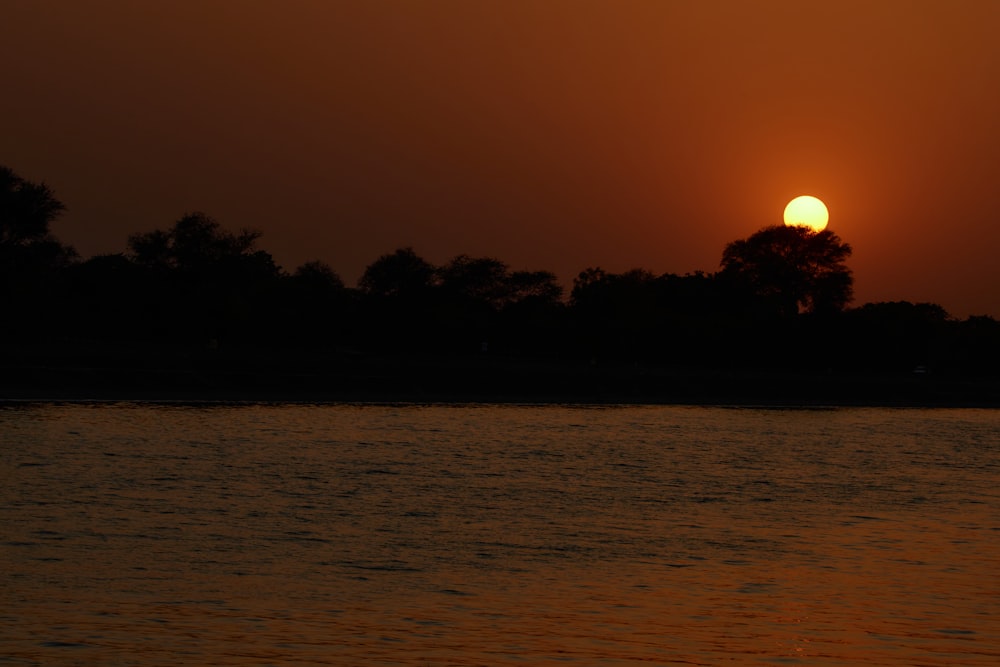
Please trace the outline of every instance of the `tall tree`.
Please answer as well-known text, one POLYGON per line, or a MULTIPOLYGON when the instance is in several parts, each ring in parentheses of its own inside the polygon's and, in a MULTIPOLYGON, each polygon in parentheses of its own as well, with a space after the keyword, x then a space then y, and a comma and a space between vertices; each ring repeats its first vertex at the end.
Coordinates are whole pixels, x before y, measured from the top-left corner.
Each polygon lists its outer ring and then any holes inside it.
POLYGON ((65 209, 64 205, 44 183, 36 184, 25 180, 6 167, 0 165, 0 248, 28 245, 49 239, 50 225, 65 209))
POLYGON ((260 233, 245 229, 235 233, 224 230, 214 219, 202 213, 189 213, 178 220, 171 229, 135 234, 129 238, 129 253, 135 264, 146 269, 147 288, 150 299, 158 302, 155 328, 216 341, 223 339, 246 339, 262 336, 276 326, 271 315, 272 301, 281 273, 270 254, 254 247, 260 233))
POLYGON ((541 271, 516 271, 511 273, 508 280, 509 286, 509 298, 513 304, 529 302, 551 305, 561 303, 564 291, 555 274, 549 271, 539 270, 541 271))
POLYGON ((360 338, 364 346, 386 349, 411 351, 424 349, 437 341, 438 318, 432 314, 436 285, 436 267, 417 255, 412 248, 406 247, 381 256, 368 266, 359 280, 361 323, 362 331, 360 338))
POLYGON ((5 323, 0 335, 32 337, 51 333, 56 327, 56 320, 62 315, 54 302, 61 273, 76 257, 75 249, 59 242, 51 233, 50 225, 66 208, 46 185, 33 183, 21 178, 9 168, 0 166, 0 305, 5 323))
POLYGON ((845 264, 853 249, 830 230, 816 232, 802 226, 777 225, 764 228, 745 239, 732 242, 727 245, 722 255, 722 277, 749 291, 753 296, 769 304, 785 317, 800 312, 823 313, 841 311, 853 298, 853 274, 845 264))
POLYGON ((52 236, 50 229, 51 223, 65 210, 65 206, 44 183, 32 183, 20 177, 7 167, 0 166, 0 264, 2 268, 4 283, 8 285, 12 283, 25 284, 37 281, 42 274, 62 267, 77 256, 73 248, 63 245, 52 236))
POLYGON ((397 249, 394 253, 381 256, 368 266, 359 281, 359 288, 364 294, 379 297, 406 297, 424 293, 433 285, 436 271, 435 267, 416 254, 411 247, 397 249))
POLYGON ((139 265, 200 271, 217 269, 222 264, 231 262, 235 259, 252 260, 263 267, 274 266, 269 254, 255 249, 256 242, 260 237, 260 232, 244 229, 235 234, 224 230, 218 222, 204 213, 196 212, 183 215, 170 230, 160 230, 132 235, 128 241, 130 252, 139 265))
POLYGON ((352 291, 346 289, 340 276, 326 262, 315 260, 301 265, 289 276, 284 278, 280 310, 283 323, 282 329, 286 338, 290 336, 297 341, 322 347, 330 347, 342 342, 351 323, 352 291))
POLYGON ((507 301, 510 291, 508 266, 503 262, 491 257, 472 258, 466 255, 459 255, 438 270, 441 287, 448 296, 488 305, 495 310, 500 308, 507 301))

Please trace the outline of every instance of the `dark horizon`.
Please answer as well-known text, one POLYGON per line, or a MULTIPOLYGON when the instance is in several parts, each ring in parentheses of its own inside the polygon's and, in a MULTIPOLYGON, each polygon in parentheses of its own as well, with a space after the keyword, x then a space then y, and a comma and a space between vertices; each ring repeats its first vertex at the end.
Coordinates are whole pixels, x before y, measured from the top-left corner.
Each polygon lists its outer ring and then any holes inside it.
POLYGON ((616 274, 593 266, 580 272, 567 292, 550 270, 520 271, 493 257, 460 255, 438 266, 407 247, 383 255, 368 265, 356 288, 348 288, 334 269, 319 260, 285 272, 259 244, 259 232, 230 231, 205 214, 187 214, 169 228, 130 235, 126 252, 82 259, 49 232, 63 207, 51 190, 0 168, 0 288, 7 324, 0 336, 12 352, 4 363, 7 398, 45 391, 125 391, 124 395, 165 392, 194 399, 206 390, 324 396, 366 396, 384 399, 409 395, 405 386, 420 387, 416 395, 496 397, 578 395, 626 396, 633 400, 706 400, 734 390, 770 400, 786 391, 787 373, 809 373, 813 400, 884 400, 899 392, 918 402, 993 402, 1000 367, 1000 322, 984 315, 956 321, 937 303, 869 302, 853 308, 852 246, 832 231, 776 224, 725 245, 718 273, 656 274, 640 268, 616 274), (888 389, 878 390, 880 373, 897 377, 888 389), (718 375, 739 372, 738 390, 718 375), (763 372, 762 387, 741 386, 763 372), (921 381, 928 373, 950 385, 921 381))

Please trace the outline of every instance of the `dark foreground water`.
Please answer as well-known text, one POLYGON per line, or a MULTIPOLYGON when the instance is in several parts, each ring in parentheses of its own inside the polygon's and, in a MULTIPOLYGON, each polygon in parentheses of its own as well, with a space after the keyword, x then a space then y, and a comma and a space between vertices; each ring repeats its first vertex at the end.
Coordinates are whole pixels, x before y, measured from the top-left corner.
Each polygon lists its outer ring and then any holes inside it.
POLYGON ((180 405, 7 405, 0 414, 0 665, 621 665, 630 664, 991 665, 1000 663, 1000 412, 981 410, 804 410, 665 407, 371 406, 186 406, 180 405))

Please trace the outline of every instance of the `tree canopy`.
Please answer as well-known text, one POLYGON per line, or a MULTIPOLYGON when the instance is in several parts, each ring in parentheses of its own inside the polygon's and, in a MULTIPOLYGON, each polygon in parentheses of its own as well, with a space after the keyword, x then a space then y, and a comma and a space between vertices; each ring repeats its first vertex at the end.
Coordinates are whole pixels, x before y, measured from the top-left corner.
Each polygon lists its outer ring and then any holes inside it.
POLYGON ((404 297, 424 292, 433 284, 436 269, 428 262, 416 254, 411 247, 397 249, 394 253, 382 255, 367 267, 359 281, 359 287, 365 294, 381 297, 404 297))
POLYGON ((49 239, 50 225, 65 209, 64 205, 44 183, 32 183, 18 176, 9 168, 0 166, 0 247, 22 246, 49 239))
POLYGON ((576 358, 598 363, 661 364, 729 369, 738 367, 879 369, 950 368, 979 373, 1000 372, 1000 323, 987 316, 957 323, 937 304, 880 303, 849 309, 854 279, 846 263, 852 248, 832 232, 782 226, 768 227, 724 247, 720 272, 677 275, 638 268, 618 273, 590 267, 576 276, 568 300, 555 274, 545 270, 513 270, 500 259, 461 254, 437 266, 406 246, 375 259, 352 288, 326 263, 317 259, 286 273, 257 243, 261 234, 246 228, 231 232, 205 213, 187 213, 168 227, 129 236, 125 251, 80 260, 51 234, 50 225, 65 208, 46 185, 31 183, 0 166, 0 299, 5 321, 0 338, 22 342, 77 340, 164 345, 173 350, 192 345, 208 349, 319 349, 381 354, 491 355, 495 357, 576 358))
POLYGON ((853 297, 853 274, 845 264, 853 249, 830 230, 816 232, 802 226, 777 225, 764 228, 747 238, 729 243, 724 250, 721 263, 723 276, 773 308, 782 316, 790 316, 799 312, 826 313, 843 310, 853 297))
POLYGON ((7 321, 4 326, 11 332, 32 337, 37 328, 45 328, 50 313, 44 301, 46 294, 57 281, 60 274, 77 256, 74 248, 62 244, 51 234, 50 226, 65 209, 64 205, 45 184, 30 182, 20 177, 7 167, 0 166, 0 299, 6 310, 7 321))
POLYGON ((260 237, 260 232, 244 229, 235 234, 223 229, 219 223, 205 213, 195 212, 183 215, 171 229, 135 234, 129 237, 128 244, 132 255, 138 264, 149 267, 171 268, 183 270, 209 270, 222 264, 230 263, 234 260, 250 260, 266 270, 271 269, 276 272, 277 268, 267 253, 255 249, 256 242, 260 237))

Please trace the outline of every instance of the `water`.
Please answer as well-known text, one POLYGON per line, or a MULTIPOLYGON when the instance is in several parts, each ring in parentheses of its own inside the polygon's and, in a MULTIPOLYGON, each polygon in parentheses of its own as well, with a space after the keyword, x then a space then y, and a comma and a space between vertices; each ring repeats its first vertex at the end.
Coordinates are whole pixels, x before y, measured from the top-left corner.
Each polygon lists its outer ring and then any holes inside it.
POLYGON ((383 406, 62 404, 6 406, 0 418, 0 665, 624 665, 633 664, 988 665, 1000 661, 1000 412, 984 410, 802 410, 665 407, 383 406))

